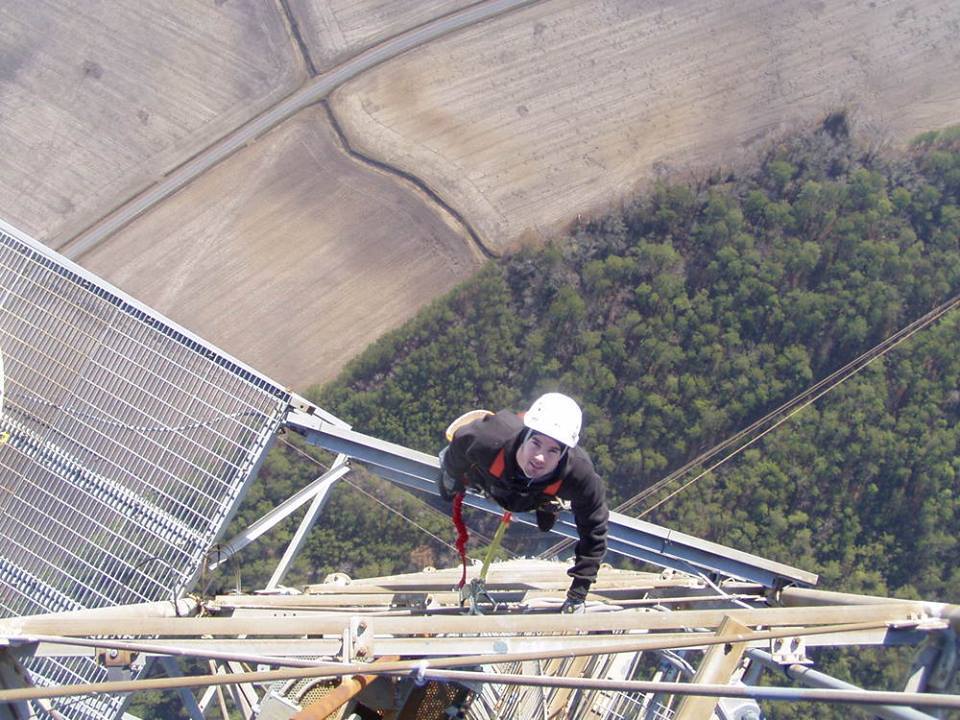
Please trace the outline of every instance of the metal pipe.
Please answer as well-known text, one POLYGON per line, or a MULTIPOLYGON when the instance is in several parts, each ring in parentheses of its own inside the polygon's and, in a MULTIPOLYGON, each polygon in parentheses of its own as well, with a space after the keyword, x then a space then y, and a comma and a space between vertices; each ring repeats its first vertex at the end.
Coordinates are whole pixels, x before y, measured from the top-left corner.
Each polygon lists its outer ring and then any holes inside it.
POLYGON ((330 471, 324 475, 324 479, 313 498, 310 506, 301 521, 296 532, 287 547, 265 587, 266 590, 275 590, 283 580, 317 518, 326 505, 333 485, 344 475, 349 468, 348 459, 343 455, 338 455, 330 471))
MULTIPOLYGON (((903 599, 879 596, 865 595, 827 591, 810 588, 794 587, 786 587, 772 594, 783 607, 841 606, 870 605, 876 606, 881 604, 903 602, 903 599)), ((960 605, 946 603, 923 601, 915 601, 919 602, 925 615, 931 618, 938 618, 948 623, 956 629, 960 629, 960 605)))
POLYGON ((248 545, 293 514, 302 506, 316 497, 325 495, 334 482, 351 470, 345 456, 340 456, 329 470, 279 504, 227 542, 215 546, 216 555, 208 565, 208 570, 214 570, 248 545))
MULTIPOLYGON (((234 617, 250 611, 281 611, 287 615, 346 609, 353 610, 367 608, 391 608, 402 590, 365 592, 360 587, 349 592, 293 596, 289 595, 265 595, 246 600, 236 600, 219 595, 214 601, 205 604, 212 612, 231 610, 234 617)), ((591 586, 590 596, 599 597, 620 608, 641 608, 659 605, 674 605, 678 606, 708 603, 712 601, 757 600, 756 596, 743 594, 733 595, 669 595, 643 598, 619 597, 614 593, 591 586)), ((528 604, 531 599, 555 598, 570 582, 564 582, 562 588, 503 589, 496 581, 487 582, 488 589, 497 592, 499 601, 506 603, 528 604)), ((459 602, 459 592, 445 589, 440 591, 432 590, 420 592, 442 606, 452 606, 459 602)))
MULTIPOLYGON (((829 591, 811 588, 795 587, 785 587, 775 594, 778 603, 785 607, 833 606, 840 605, 874 605, 889 603, 905 602, 905 600, 896 598, 829 591)), ((932 609, 939 606, 956 608, 957 607, 939 603, 924 603, 932 609)), ((941 616, 939 612, 934 615, 941 616)))
POLYGON ((134 603, 124 605, 53 612, 5 618, 6 622, 17 624, 35 618, 41 618, 48 622, 66 618, 73 619, 102 620, 107 622, 119 619, 168 618, 180 618, 197 616, 200 605, 194 597, 180 597, 175 603, 171 600, 134 603))
MULTIPOLYGON (((960 708, 960 695, 931 694, 825 688, 807 689, 710 684, 633 681, 622 681, 591 678, 551 677, 450 670, 437 670, 421 667, 416 674, 417 679, 513 685, 553 687, 624 692, 658 692, 677 695, 722 697, 777 701, 825 702, 869 705, 872 712, 878 713, 878 708, 884 709, 890 705, 919 705, 942 708, 960 708)), ((914 710, 914 714, 896 716, 913 720, 937 720, 933 717, 914 710)))
MULTIPOLYGON (((897 705, 960 709, 960 696, 956 695, 832 689, 807 689, 707 684, 608 680, 602 679, 517 675, 444 670, 430 667, 425 663, 402 663, 385 663, 377 669, 377 674, 406 675, 413 673, 416 680, 433 679, 444 681, 483 682, 516 685, 593 689, 623 692, 659 692, 678 695, 694 695, 779 701, 834 702, 874 706, 897 705)), ((371 664, 352 664, 332 671, 326 667, 238 673, 222 675, 175 678, 165 678, 109 683, 99 683, 52 688, 28 688, 0 691, 0 703, 33 700, 44 697, 59 697, 111 692, 127 692, 156 689, 263 682, 285 679, 341 676, 345 674, 368 672, 373 669, 371 664)))
MULTIPOLYGON (((599 636, 562 633, 536 636, 518 634, 486 636, 377 637, 375 657, 397 655, 409 659, 424 657, 454 657, 502 652, 543 652, 592 646, 602 641, 613 655, 627 644, 633 653, 634 644, 644 633, 631 633, 599 636)), ((278 639, 220 638, 191 638, 174 641, 174 649, 183 656, 199 656, 209 651, 244 654, 252 661, 257 657, 306 658, 333 658, 342 651, 342 637, 329 636, 321 638, 278 639)), ((890 633, 885 628, 805 637, 806 648, 860 646, 878 646, 891 647, 890 633)), ((34 657, 81 657, 92 658, 107 648, 101 644, 99 648, 44 642, 38 644, 33 652, 34 657)), ((661 648, 672 648, 676 642, 694 637, 713 638, 711 633, 670 632, 645 635, 656 640, 661 648)), ((149 658, 165 655, 164 641, 148 639, 138 641, 145 648, 139 651, 149 658)), ((908 644, 916 646, 925 639, 922 633, 910 633, 909 637, 898 635, 897 643, 902 637, 912 640, 908 644)), ((770 640, 747 641, 751 647, 768 649, 770 640)), ((710 646, 686 648, 697 653, 710 646)), ((899 688, 908 691, 926 689, 904 686, 899 688)), ((231 657, 226 659, 246 659, 231 657)))
MULTIPOLYGON (((568 631, 601 632, 716 627, 728 616, 745 625, 767 627, 842 624, 866 622, 897 624, 924 615, 921 602, 872 606, 820 608, 766 608, 749 610, 729 609, 687 610, 665 613, 637 612, 591 613, 569 616, 547 613, 474 616, 435 614, 424 616, 386 617, 377 619, 377 633, 387 635, 425 635, 467 633, 523 633, 568 631)), ((56 635, 61 636, 229 636, 291 636, 340 634, 348 623, 341 615, 323 613, 316 616, 208 617, 192 618, 126 618, 90 620, 64 616, 52 621, 41 615, 0 619, 0 636, 56 635)))
MULTIPOLYGON (((187 713, 191 720, 204 720, 203 713, 195 697, 189 688, 180 688, 178 692, 180 697, 183 708, 187 713)), ((165 672, 168 677, 183 677, 183 674, 172 657, 162 657, 159 661, 165 672)))
MULTIPOLYGON (((290 720, 324 720, 336 710, 361 693, 366 687, 380 676, 376 674, 356 674, 351 677, 344 677, 339 686, 316 702, 302 709, 292 716, 290 720)), ((399 657, 382 658, 381 663, 398 661, 399 657)), ((380 663, 371 663, 371 667, 375 666, 380 663)))
MULTIPOLYGON (((89 639, 35 634, 20 636, 11 635, 6 638, 11 642, 58 643, 62 644, 143 652, 159 655, 201 657, 209 659, 296 668, 317 668, 320 664, 315 660, 249 653, 216 651, 141 642, 100 638, 89 639)), ((637 652, 687 648, 697 648, 730 642, 754 642, 789 637, 852 632, 885 627, 886 621, 869 622, 801 628, 788 628, 732 634, 723 639, 712 633, 685 633, 681 640, 674 635, 664 639, 655 634, 646 634, 634 642, 617 643, 615 652, 637 652)), ((611 654, 615 648, 609 643, 550 651, 463 656, 441 660, 434 663, 434 667, 464 665, 472 665, 572 657, 577 656, 611 654)), ((328 663, 330 668, 344 668, 343 663, 328 663)))
MULTIPOLYGON (((608 550, 636 559, 687 572, 693 567, 729 576, 743 578, 771 588, 791 584, 815 585, 818 579, 816 574, 616 513, 611 511, 608 526, 608 550)), ((393 482, 434 495, 438 494, 436 479, 439 474, 439 461, 436 457, 347 429, 336 427, 314 416, 295 410, 287 414, 286 427, 303 435, 308 442, 355 459, 367 465, 370 470, 393 482)), ((579 537, 573 515, 569 512, 562 512, 551 532, 570 538, 579 537)), ((465 504, 500 515, 503 508, 469 493, 465 496, 465 504)), ((515 517, 516 522, 535 524, 527 512, 515 517)))
MULTIPOLYGON (((244 680, 240 682, 230 683, 228 688, 235 705, 246 720, 254 720, 254 709, 258 704, 258 697, 251 681, 244 680)), ((224 672, 233 677, 246 674, 241 663, 228 662, 225 667, 224 672)))
MULTIPOLYGON (((746 654, 752 659, 775 671, 783 670, 787 677, 798 680, 810 687, 864 693, 863 689, 798 663, 786 665, 777 662, 770 654, 758 649, 749 649, 746 654)), ((871 713, 887 720, 937 720, 934 717, 911 708, 888 705, 870 706, 871 713)), ((905 695, 922 695, 917 693, 901 693, 905 695)), ((913 705, 920 704, 910 702, 902 705, 913 705)))
MULTIPOLYGON (((105 682, 52 687, 0 690, 0 703, 49 697, 60 697, 100 693, 116 693, 213 685, 264 682, 279 680, 321 677, 332 677, 369 672, 371 664, 354 664, 330 663, 318 666, 315 661, 265 656, 246 656, 246 662, 290 666, 283 670, 236 673, 228 678, 207 675, 181 678, 163 678, 118 682, 105 682)), ((650 637, 618 648, 616 652, 639 652, 669 648, 695 647, 716 644, 744 642, 801 635, 853 631, 882 626, 884 622, 874 622, 812 628, 799 631, 795 628, 732 634, 721 637, 714 635, 666 644, 650 637)), ((431 666, 445 668, 582 656, 609 655, 612 650, 610 644, 575 649, 453 657, 434 661, 431 666)), ((95 644, 137 650, 137 643, 133 643, 38 636, 9 638, 17 641, 60 642, 75 644, 95 644)), ((424 661, 403 661, 383 665, 379 670, 383 673, 407 673, 421 667, 424 661)), ((177 655, 195 654, 209 658, 214 652, 192 653, 176 648, 169 648, 177 655)), ((222 657, 237 654, 215 653, 222 657)), ((151 651, 156 652, 157 646, 151 646, 151 651)))
MULTIPOLYGON (((222 720, 230 720, 230 714, 226 704, 226 697, 221 686, 211 686, 210 689, 214 691, 218 704, 222 720)), ((214 660, 208 660, 208 666, 213 674, 217 673, 217 666, 214 660)), ((205 709, 203 705, 201 709, 205 709)))

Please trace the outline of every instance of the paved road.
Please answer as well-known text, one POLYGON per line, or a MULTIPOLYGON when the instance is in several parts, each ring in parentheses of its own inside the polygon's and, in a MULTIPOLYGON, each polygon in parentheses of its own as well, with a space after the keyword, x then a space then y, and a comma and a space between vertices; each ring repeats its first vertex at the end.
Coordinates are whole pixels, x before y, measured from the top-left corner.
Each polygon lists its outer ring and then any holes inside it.
POLYGON ((84 231, 54 248, 70 259, 77 259, 135 218, 185 186, 195 178, 302 109, 325 98, 335 88, 366 70, 444 35, 538 1, 534 0, 485 0, 462 10, 440 18, 389 39, 349 60, 336 68, 313 79, 305 86, 276 105, 218 141, 186 163, 173 170, 160 181, 102 218, 84 231))

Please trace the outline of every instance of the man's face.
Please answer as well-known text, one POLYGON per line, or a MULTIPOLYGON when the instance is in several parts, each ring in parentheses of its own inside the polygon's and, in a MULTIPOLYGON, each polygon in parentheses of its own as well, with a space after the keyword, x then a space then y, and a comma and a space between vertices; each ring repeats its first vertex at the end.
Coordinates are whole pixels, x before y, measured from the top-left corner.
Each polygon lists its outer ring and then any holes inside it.
POLYGON ((518 466, 528 478, 535 479, 549 474, 556 468, 563 454, 563 446, 555 440, 545 435, 534 433, 521 445, 517 452, 516 458, 518 466))

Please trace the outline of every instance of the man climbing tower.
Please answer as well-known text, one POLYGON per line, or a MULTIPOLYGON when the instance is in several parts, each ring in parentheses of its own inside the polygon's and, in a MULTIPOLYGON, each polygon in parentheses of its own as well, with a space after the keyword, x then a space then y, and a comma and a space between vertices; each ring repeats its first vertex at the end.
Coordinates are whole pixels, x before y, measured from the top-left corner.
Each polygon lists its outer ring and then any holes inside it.
POLYGON ((572 580, 561 612, 582 612, 590 585, 594 582, 606 549, 608 510, 603 482, 596 472, 588 455, 578 444, 582 421, 582 410, 572 398, 559 393, 547 393, 536 400, 525 413, 518 414, 508 411, 489 413, 455 429, 449 445, 440 452, 441 474, 439 485, 441 496, 450 501, 469 487, 482 491, 506 510, 514 512, 535 511, 538 526, 544 533, 552 528, 560 512, 560 499, 570 501, 579 534, 574 565, 567 571, 572 580))

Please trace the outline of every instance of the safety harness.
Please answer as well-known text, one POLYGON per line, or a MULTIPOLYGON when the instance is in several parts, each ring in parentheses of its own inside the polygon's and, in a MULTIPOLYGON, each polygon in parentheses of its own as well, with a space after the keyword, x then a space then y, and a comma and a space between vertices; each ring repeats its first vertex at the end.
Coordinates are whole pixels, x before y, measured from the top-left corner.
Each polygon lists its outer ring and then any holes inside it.
MULTIPOLYGON (((453 498, 452 509, 452 519, 457 532, 455 546, 460 556, 462 567, 462 574, 457 589, 463 588, 466 582, 467 568, 467 561, 466 548, 469 538, 469 533, 463 519, 462 508, 465 492, 461 491, 453 498)), ((512 517, 511 511, 505 511, 501 519, 501 524, 496 533, 485 558, 481 573, 481 579, 485 578, 486 572, 493 554, 499 545, 503 534, 512 517)), ((489 474, 498 479, 502 478, 505 471, 506 463, 505 449, 501 448, 492 461, 488 469, 489 474)), ((544 495, 555 496, 562 485, 563 479, 559 478, 541 491, 544 495)), ((463 480, 464 486, 470 485, 466 476, 463 480)))

